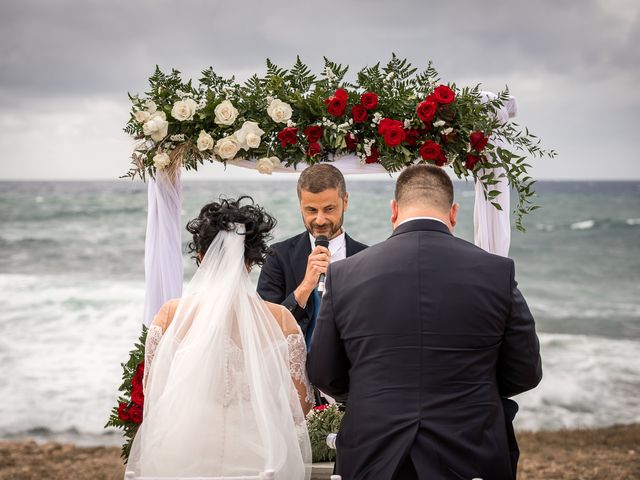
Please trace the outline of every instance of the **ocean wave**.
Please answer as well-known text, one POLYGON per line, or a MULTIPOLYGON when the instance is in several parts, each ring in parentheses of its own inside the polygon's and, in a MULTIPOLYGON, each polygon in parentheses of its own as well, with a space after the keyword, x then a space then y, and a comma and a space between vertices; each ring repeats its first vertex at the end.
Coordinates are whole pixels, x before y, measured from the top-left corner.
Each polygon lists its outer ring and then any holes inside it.
POLYGON ((573 230, 585 230, 592 229, 595 225, 595 221, 593 220, 587 220, 583 221, 577 222, 571 224, 570 227, 573 230))
POLYGON ((626 219, 625 223, 630 226, 636 226, 640 225, 640 218, 629 218, 627 219, 626 219))

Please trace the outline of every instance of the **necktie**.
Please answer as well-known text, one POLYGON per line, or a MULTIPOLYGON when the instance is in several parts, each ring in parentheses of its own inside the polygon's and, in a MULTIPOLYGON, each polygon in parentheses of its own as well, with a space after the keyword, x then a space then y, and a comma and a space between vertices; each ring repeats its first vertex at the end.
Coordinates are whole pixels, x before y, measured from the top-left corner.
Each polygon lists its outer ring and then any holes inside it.
POLYGON ((318 313, 320 308, 321 297, 316 287, 313 291, 313 300, 314 300, 312 316, 310 323, 308 327, 305 340, 306 340, 307 350, 308 352, 310 348, 310 343, 313 331, 315 328, 318 313))

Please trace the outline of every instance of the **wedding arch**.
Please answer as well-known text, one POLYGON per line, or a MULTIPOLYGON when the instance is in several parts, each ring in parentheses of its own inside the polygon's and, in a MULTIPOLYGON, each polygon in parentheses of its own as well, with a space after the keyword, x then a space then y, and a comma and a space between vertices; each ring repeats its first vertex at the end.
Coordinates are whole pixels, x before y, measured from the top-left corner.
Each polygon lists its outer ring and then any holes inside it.
POLYGON ((149 80, 150 90, 144 95, 129 95, 133 107, 125 131, 136 139, 131 170, 124 176, 148 180, 148 217, 145 248, 146 288, 144 322, 148 326, 164 301, 181 296, 183 276, 181 244, 181 169, 195 170, 206 161, 253 169, 262 174, 277 172, 298 172, 316 162, 331 162, 345 174, 396 172, 414 163, 427 163, 450 168, 458 178, 472 179, 475 183, 474 242, 483 249, 504 256, 508 255, 511 227, 509 211, 514 211, 516 228, 523 230, 523 217, 538 207, 532 203, 534 181, 528 174, 528 158, 555 157, 555 151, 541 148, 539 139, 510 120, 517 114, 516 100, 506 91, 495 94, 481 90, 479 86, 459 88, 455 83, 442 84, 430 62, 421 73, 406 60, 393 55, 388 64, 362 68, 352 83, 345 80, 348 68, 325 59, 325 69, 317 76, 298 58, 290 69, 284 69, 267 60, 267 73, 261 77, 254 75, 242 84, 219 75, 211 68, 203 71, 198 83, 183 80, 176 69, 167 74, 157 68, 149 80), (517 191, 517 205, 511 210, 509 189, 517 191))

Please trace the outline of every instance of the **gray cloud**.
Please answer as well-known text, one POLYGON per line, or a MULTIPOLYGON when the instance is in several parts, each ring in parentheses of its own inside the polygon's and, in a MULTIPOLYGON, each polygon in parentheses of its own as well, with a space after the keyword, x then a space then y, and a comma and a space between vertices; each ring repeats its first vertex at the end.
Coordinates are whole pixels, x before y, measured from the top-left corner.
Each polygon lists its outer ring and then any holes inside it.
MULTIPOLYGON (((315 69, 321 68, 323 54, 357 69, 388 58, 393 50, 422 68, 431 58, 444 80, 465 84, 481 83, 493 91, 508 85, 521 102, 521 122, 532 126, 546 142, 561 152, 584 156, 581 136, 596 125, 602 142, 623 157, 633 158, 635 150, 627 134, 637 122, 640 97, 636 84, 640 77, 640 35, 639 6, 635 0, 541 1, 456 1, 442 2, 362 0, 352 1, 297 2, 289 0, 235 2, 211 0, 184 0, 88 1, 4 0, 0 6, 0 144, 8 148, 33 124, 41 124, 48 111, 64 108, 69 114, 56 120, 73 123, 72 118, 90 122, 106 122, 103 111, 91 117, 91 103, 109 102, 109 121, 96 130, 119 132, 118 108, 122 108, 122 120, 127 118, 126 91, 143 92, 155 65, 180 68, 186 77, 198 76, 201 69, 210 65, 220 72, 246 78, 251 72, 263 73, 265 57, 289 66, 298 54, 315 69)), ((640 178, 640 168, 622 163, 618 176, 629 168, 640 178)), ((571 167, 555 167, 561 176, 571 175, 571 167)), ((0 164, 0 176, 16 173, 0 164)), ((121 143, 110 152, 120 154, 121 143)), ((597 166, 595 154, 588 161, 597 166)))

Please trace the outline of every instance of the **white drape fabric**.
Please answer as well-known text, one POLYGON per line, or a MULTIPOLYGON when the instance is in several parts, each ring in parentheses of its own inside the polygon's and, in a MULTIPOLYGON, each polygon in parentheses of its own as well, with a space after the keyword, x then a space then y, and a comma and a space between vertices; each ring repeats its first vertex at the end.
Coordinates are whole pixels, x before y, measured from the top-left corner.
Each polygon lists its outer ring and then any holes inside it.
MULTIPOLYGON (((502 211, 496 208, 485 198, 483 184, 479 181, 475 181, 474 226, 474 243, 481 248, 488 252, 507 257, 509 253, 511 235, 510 214, 510 189, 506 178, 497 178, 505 172, 503 168, 492 169, 499 184, 491 186, 491 189, 500 191, 500 194, 492 200, 501 205, 502 211)), ((496 114, 499 121, 504 124, 517 114, 517 105, 514 96, 510 98, 496 114)), ((495 94, 488 92, 481 92, 485 102, 498 98, 495 94)), ((491 142, 496 145, 504 147, 498 139, 492 138, 491 142)), ((478 177, 488 174, 488 170, 482 170, 478 173, 478 177)))
POLYGON ((218 233, 208 250, 201 265, 186 289, 171 323, 158 346, 147 380, 143 421, 133 443, 127 469, 130 478, 167 476, 173 478, 256 476, 267 470, 274 470, 276 480, 308 479, 310 475, 311 450, 304 416, 290 370, 287 342, 278 324, 252 286, 244 261, 244 225, 238 225, 234 231, 218 233))
POLYGON ((180 297, 182 293, 183 273, 181 230, 182 189, 180 171, 178 168, 175 174, 169 175, 162 170, 158 170, 155 179, 148 179, 148 212, 145 245, 145 299, 143 321, 146 326, 150 325, 155 315, 167 300, 180 297))

